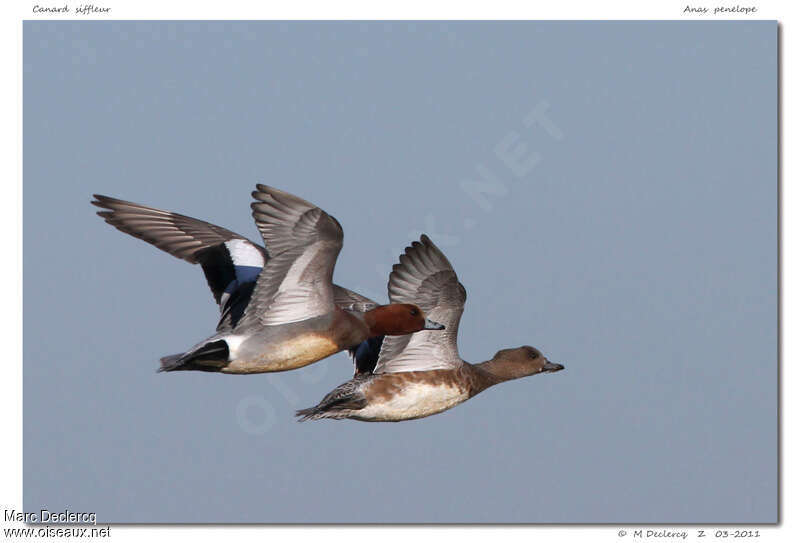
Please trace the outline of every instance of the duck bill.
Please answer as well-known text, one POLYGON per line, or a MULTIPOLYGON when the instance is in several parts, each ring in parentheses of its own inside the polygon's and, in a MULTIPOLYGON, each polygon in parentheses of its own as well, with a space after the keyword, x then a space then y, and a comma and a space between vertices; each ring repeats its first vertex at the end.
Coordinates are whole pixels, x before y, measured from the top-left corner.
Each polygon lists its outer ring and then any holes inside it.
POLYGON ((427 330, 444 330, 445 326, 444 325, 426 318, 424 328, 422 329, 427 330))
POLYGON ((564 369, 563 365, 557 363, 553 363, 548 361, 543 367, 543 372, 555 372, 560 371, 564 369))

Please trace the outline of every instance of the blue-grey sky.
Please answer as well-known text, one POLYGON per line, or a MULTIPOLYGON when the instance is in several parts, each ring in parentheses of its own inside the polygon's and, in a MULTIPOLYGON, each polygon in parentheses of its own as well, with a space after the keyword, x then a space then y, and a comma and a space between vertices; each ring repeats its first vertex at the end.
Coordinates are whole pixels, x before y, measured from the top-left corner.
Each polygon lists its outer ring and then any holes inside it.
POLYGON ((25 22, 24 33, 24 508, 97 512, 98 522, 535 522, 688 523, 774 522, 777 518, 777 28, 776 22, 396 22, 25 22), (212 332, 218 315, 200 270, 103 224, 88 201, 95 191, 209 220, 258 240, 249 212, 250 192, 257 181, 267 183, 315 202, 342 222, 346 237, 334 280, 385 301, 388 273, 404 246, 424 231, 446 252, 469 294, 458 341, 463 359, 485 361, 501 348, 532 344, 567 370, 502 384, 441 415, 399 424, 324 421, 298 425, 292 415, 350 377, 352 365, 343 353, 296 372, 247 376, 195 373, 155 374, 158 357, 181 351, 212 332))

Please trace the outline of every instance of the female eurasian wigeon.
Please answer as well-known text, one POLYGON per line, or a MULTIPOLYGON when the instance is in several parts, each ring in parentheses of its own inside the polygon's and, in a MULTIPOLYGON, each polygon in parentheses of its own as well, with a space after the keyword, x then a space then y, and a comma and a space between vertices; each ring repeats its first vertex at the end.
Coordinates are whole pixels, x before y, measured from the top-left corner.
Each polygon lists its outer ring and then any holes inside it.
POLYGON ((404 303, 379 306, 366 298, 332 283, 333 270, 342 245, 343 233, 339 222, 319 208, 291 194, 260 184, 253 193, 252 214, 265 242, 266 249, 235 233, 215 225, 182 215, 96 194, 94 205, 106 209, 97 213, 119 230, 146 241, 179 258, 201 265, 221 313, 217 333, 183 353, 162 358, 160 371, 194 370, 238 374, 284 371, 305 366, 376 336, 408 334, 420 330, 442 330, 443 326, 427 319, 418 306, 404 303))
POLYGON ((509 380, 537 374, 555 372, 563 369, 562 365, 549 362, 538 350, 528 346, 498 351, 491 360, 474 365, 461 360, 457 348, 457 331, 466 298, 466 291, 446 257, 424 234, 419 242, 414 242, 400 258, 400 263, 394 265, 389 282, 389 297, 394 304, 413 299, 431 317, 445 325, 445 331, 437 333, 420 332, 405 336, 384 338, 377 359, 374 355, 376 346, 373 340, 371 348, 354 352, 355 377, 327 394, 317 406, 296 412, 302 420, 315 420, 325 418, 391 422, 421 418, 441 412, 461 403, 491 386, 509 380))

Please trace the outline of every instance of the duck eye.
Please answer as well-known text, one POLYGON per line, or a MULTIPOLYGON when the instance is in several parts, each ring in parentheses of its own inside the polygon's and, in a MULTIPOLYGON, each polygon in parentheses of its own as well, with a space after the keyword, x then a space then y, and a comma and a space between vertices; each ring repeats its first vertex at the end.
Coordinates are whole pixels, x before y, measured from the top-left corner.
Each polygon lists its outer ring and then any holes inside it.
POLYGON ((412 308, 411 310, 411 314, 412 316, 416 316, 420 313, 419 312, 417 308, 412 308))

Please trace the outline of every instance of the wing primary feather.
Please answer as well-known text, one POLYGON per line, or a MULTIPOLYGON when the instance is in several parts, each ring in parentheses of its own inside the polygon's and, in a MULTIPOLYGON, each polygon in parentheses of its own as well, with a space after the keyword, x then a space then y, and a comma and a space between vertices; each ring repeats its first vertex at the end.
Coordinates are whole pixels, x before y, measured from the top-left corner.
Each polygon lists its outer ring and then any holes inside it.
POLYGON ((384 338, 374 373, 387 373, 452 368, 462 365, 457 348, 457 332, 465 301, 465 290, 459 282, 453 267, 444 255, 427 236, 423 235, 419 241, 413 241, 399 258, 399 262, 393 266, 387 286, 391 303, 413 303, 418 305, 429 318, 445 325, 445 331, 423 331, 404 336, 388 336, 384 338))

